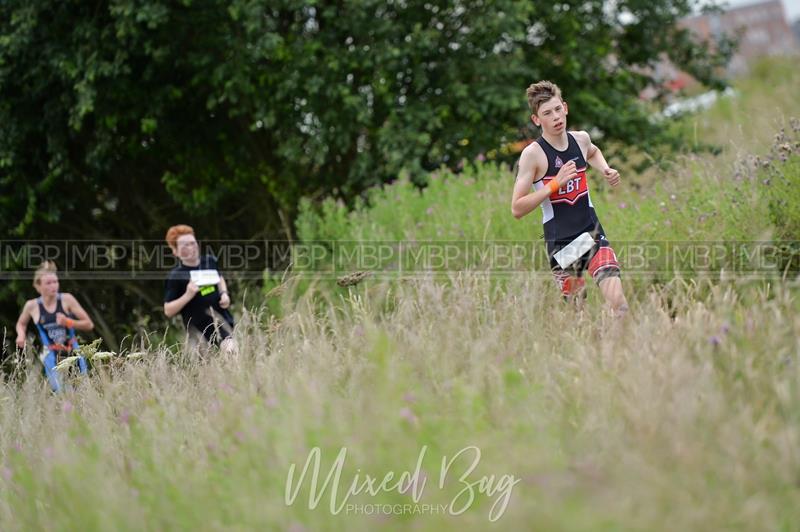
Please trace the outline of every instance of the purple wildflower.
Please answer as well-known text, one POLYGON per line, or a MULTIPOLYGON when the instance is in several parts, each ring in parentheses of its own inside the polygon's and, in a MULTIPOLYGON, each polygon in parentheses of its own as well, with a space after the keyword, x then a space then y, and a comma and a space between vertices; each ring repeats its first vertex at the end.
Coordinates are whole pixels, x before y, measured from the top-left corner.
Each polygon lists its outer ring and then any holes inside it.
POLYGON ((403 407, 399 413, 400 417, 412 424, 417 424, 417 418, 411 409, 407 407, 403 407))

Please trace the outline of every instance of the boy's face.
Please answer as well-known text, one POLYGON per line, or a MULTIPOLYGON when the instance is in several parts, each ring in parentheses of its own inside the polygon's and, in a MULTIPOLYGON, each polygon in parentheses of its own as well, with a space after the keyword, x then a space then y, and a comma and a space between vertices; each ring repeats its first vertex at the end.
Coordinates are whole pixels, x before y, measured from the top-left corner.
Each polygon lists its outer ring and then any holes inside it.
POLYGON ((53 273, 46 273, 40 277, 39 282, 35 287, 41 296, 50 297, 55 297, 59 289, 59 281, 57 275, 53 273))
POLYGON ((199 252, 198 244, 193 234, 187 234, 179 237, 176 242, 176 248, 174 251, 175 256, 184 262, 192 262, 198 258, 199 252))
POLYGON ((567 103, 560 98, 556 96, 539 106, 538 112, 532 115, 531 118, 535 125, 542 127, 544 133, 551 135, 559 135, 566 130, 566 119, 568 112, 567 103))

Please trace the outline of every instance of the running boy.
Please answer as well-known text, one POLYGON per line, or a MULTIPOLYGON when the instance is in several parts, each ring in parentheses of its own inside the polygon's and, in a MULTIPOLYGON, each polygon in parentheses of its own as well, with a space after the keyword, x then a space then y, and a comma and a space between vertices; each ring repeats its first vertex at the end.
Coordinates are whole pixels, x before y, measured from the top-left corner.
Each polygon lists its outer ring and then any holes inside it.
POLYGON ((568 107, 556 85, 548 81, 541 81, 528 86, 527 99, 532 112, 531 121, 542 129, 542 136, 524 149, 521 155, 511 205, 512 214, 519 219, 542 205, 544 233, 550 263, 557 285, 565 297, 573 297, 584 292, 583 272, 586 268, 597 284, 614 315, 621 316, 629 309, 621 285, 619 265, 591 202, 586 175, 587 163, 601 172, 611 186, 617 186, 620 180, 619 173, 609 166, 599 148, 593 144, 588 133, 584 131, 567 132, 568 107), (595 240, 594 246, 564 271, 553 256, 587 231, 595 240))
POLYGON ((164 313, 169 318, 180 313, 187 328, 190 344, 197 344, 201 342, 201 335, 210 344, 218 345, 226 352, 236 351, 236 345, 232 335, 234 320, 228 309, 230 305, 230 298, 225 280, 218 271, 216 259, 210 255, 200 255, 199 246, 194 234, 193 228, 187 225, 177 225, 169 228, 166 235, 166 242, 180 262, 169 274, 165 288, 164 313))
MULTIPOLYGON (((79 347, 75 331, 91 331, 94 325, 87 313, 72 294, 59 292, 59 284, 56 265, 51 261, 45 261, 35 270, 33 284, 40 296, 26 302, 16 324, 16 347, 24 350, 28 323, 32 320, 36 326, 43 348, 40 358, 43 364, 46 377, 53 391, 57 392, 62 389, 62 383, 55 367, 64 358, 71 355, 79 347)), ((78 368, 81 373, 87 373, 87 362, 81 356, 78 360, 78 368)))

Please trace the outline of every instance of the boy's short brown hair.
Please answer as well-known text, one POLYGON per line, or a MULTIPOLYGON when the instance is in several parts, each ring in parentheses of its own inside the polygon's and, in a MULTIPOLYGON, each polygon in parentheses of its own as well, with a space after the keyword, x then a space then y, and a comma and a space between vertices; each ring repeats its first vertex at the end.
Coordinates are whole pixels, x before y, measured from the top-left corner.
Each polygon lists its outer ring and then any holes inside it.
POLYGON ((194 231, 192 227, 184 224, 178 224, 180 225, 175 225, 169 228, 166 234, 165 238, 166 242, 173 251, 173 252, 177 251, 177 239, 182 236, 189 234, 194 235, 194 231))
POLYGON ((562 99, 561 90, 557 85, 547 80, 543 80, 532 84, 528 87, 526 93, 529 106, 533 114, 538 114, 538 110, 541 105, 554 97, 562 99))
POLYGON ((33 281, 33 286, 38 287, 41 282, 42 277, 47 274, 57 274, 57 267, 54 261, 48 260, 44 260, 35 271, 33 281))

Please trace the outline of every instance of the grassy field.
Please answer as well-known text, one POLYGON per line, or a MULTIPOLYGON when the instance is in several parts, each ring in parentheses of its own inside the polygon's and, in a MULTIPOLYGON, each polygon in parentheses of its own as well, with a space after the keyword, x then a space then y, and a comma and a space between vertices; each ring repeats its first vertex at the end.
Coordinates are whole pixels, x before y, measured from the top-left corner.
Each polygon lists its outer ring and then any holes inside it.
MULTIPOLYGON (((163 350, 112 374, 77 382, 74 392, 51 398, 33 378, 21 389, 5 388, 1 405, 3 461, 0 508, 3 529, 190 529, 434 529, 637 530, 792 529, 800 516, 800 389, 800 323, 797 294, 783 289, 678 282, 635 296, 630 320, 620 324, 607 318, 592 298, 584 312, 567 312, 547 281, 518 279, 495 291, 484 279, 455 277, 449 288, 430 280, 355 288, 317 314, 310 299, 285 293, 286 316, 277 328, 242 326, 243 351, 236 358, 177 363, 163 350), (344 504, 346 490, 357 474, 378 477, 414 470, 422 446, 427 446, 421 469, 427 481, 418 503, 462 507, 464 486, 490 476, 512 475, 515 480, 506 511, 492 524, 490 510, 503 493, 477 493, 465 514, 365 516, 331 511, 331 487, 315 510, 309 511, 310 479, 306 479, 294 504, 286 506, 284 491, 291 462, 301 468, 314 446, 322 450, 321 486, 342 446, 347 449, 336 505, 344 504), (468 451, 451 467, 440 490, 441 460, 473 445, 482 451, 478 467, 461 480, 475 457, 468 451)), ((411 504, 412 497, 394 492, 350 497, 350 504, 411 504)))
MULTIPOLYGON (((167 346, 147 345, 143 359, 95 372, 62 395, 52 396, 38 377, 4 384, 0 392, 0 529, 5 530, 445 530, 797 530, 800 514, 800 295, 791 261, 786 275, 756 282, 692 272, 625 284, 632 310, 625 321, 610 318, 593 288, 582 310, 563 304, 546 272, 530 272, 499 278, 450 272, 391 282, 375 276, 347 289, 288 277, 268 280, 266 306, 239 313, 239 354, 200 359, 167 346), (321 453, 314 505, 311 472, 300 482, 300 472, 316 448, 321 453)), ((595 186, 592 197, 612 242, 659 240, 667 229, 671 240, 798 240, 799 139, 787 118, 800 115, 800 103, 787 97, 781 109, 763 103, 800 92, 796 73, 779 83, 743 81, 739 87, 741 107, 765 114, 752 122, 753 151, 679 158, 670 173, 623 177, 629 185, 614 191, 595 186), (782 126, 787 138, 774 138, 782 126)), ((439 171, 422 194, 404 180, 373 193, 368 204, 351 213, 331 201, 318 210, 307 206, 297 228, 303 242, 322 240, 526 240, 541 244, 539 212, 519 221, 510 217, 511 174, 506 170, 480 164, 457 177, 439 171)), ((719 107, 687 120, 711 131, 747 123, 740 114, 719 107)))

